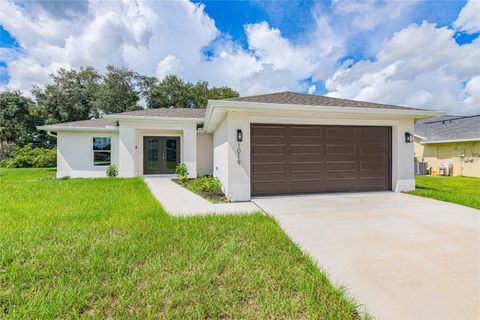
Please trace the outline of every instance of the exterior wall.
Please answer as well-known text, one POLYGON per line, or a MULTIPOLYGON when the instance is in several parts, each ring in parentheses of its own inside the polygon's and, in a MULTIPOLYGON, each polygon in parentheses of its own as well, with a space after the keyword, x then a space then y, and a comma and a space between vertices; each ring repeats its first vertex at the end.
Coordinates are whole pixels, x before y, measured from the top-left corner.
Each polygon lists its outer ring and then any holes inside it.
POLYGON ((438 173, 438 167, 440 163, 446 160, 451 160, 453 164, 453 176, 459 176, 480 177, 480 141, 450 143, 428 144, 421 144, 419 139, 415 144, 415 154, 420 161, 428 162, 427 167, 430 168, 438 173))
POLYGON ((228 169, 229 163, 228 150, 229 146, 228 139, 228 123, 227 118, 224 118, 217 128, 213 134, 213 174, 221 181, 222 187, 223 192, 227 195, 229 190, 228 185, 228 169))
POLYGON ((197 130, 195 122, 179 121, 175 122, 171 121, 154 121, 122 120, 119 125, 119 175, 123 177, 139 176, 143 175, 143 136, 171 136, 180 138, 180 161, 187 165, 189 173, 189 178, 197 178, 197 130))
POLYGON ((397 192, 411 190, 415 188, 413 161, 414 148, 413 143, 404 143, 405 132, 414 132, 414 119, 385 119, 368 117, 348 118, 333 115, 322 117, 291 115, 278 116, 274 114, 239 112, 229 112, 226 117, 221 123, 214 134, 214 173, 220 180, 224 186, 224 191, 228 199, 232 201, 246 201, 250 199, 250 123, 270 123, 326 125, 392 126, 392 189, 397 192), (243 133, 243 140, 240 144, 240 148, 236 140, 236 129, 241 129, 243 133), (240 149, 240 163, 237 163, 237 148, 240 149))
POLYGON ((211 134, 207 134, 202 132, 197 132, 197 174, 201 175, 213 174, 213 137, 211 134))
POLYGON ((118 133, 99 132, 57 132, 57 177, 69 176, 72 177, 106 177, 106 166, 93 166, 93 137, 111 137, 111 163, 118 166, 119 142, 119 137, 118 133))

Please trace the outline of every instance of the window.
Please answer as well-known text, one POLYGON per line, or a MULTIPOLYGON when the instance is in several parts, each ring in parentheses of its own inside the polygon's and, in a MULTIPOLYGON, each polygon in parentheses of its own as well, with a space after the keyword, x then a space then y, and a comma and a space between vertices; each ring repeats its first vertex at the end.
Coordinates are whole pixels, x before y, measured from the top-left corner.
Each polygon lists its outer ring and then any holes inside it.
POLYGON ((93 162, 94 166, 108 166, 111 162, 111 138, 109 137, 93 137, 93 162))

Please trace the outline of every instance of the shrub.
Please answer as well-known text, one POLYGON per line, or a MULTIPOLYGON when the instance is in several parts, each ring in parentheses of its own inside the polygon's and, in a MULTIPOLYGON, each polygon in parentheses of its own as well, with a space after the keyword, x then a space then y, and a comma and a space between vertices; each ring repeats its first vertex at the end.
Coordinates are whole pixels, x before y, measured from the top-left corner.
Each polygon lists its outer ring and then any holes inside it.
POLYGON ((8 160, 13 158, 20 148, 19 146, 12 144, 6 144, 8 145, 4 145, 3 148, 0 149, 0 160, 8 160))
POLYGON ((178 178, 178 179, 181 183, 185 182, 188 178, 188 169, 186 165, 187 164, 182 163, 178 165, 177 164, 176 170, 175 172, 178 178))
POLYGON ((117 165, 111 164, 107 167, 106 172, 107 176, 113 178, 117 177, 118 175, 118 170, 116 166, 117 165))
POLYGON ((221 183, 216 176, 209 175, 208 176, 204 176, 199 179, 201 179, 200 186, 201 190, 207 193, 211 194, 216 192, 221 191, 221 183))
POLYGON ((11 168, 29 168, 33 167, 37 168, 44 167, 56 167, 56 149, 40 148, 35 148, 30 145, 26 145, 17 151, 12 159, 8 160, 2 160, 0 163, 1 166, 11 168))

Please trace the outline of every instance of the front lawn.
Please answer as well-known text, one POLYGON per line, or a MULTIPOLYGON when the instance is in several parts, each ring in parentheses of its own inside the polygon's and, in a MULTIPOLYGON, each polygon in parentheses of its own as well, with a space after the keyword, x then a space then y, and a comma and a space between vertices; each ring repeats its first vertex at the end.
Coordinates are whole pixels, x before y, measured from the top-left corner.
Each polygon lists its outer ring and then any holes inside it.
POLYGON ((166 318, 181 319, 230 318, 353 319, 360 318, 355 304, 343 291, 332 286, 323 272, 293 244, 272 218, 261 214, 175 218, 166 214, 140 178, 120 179, 76 179, 64 180, 42 179, 54 176, 55 171, 46 169, 0 169, 0 318, 166 318))
POLYGON ((425 176, 415 176, 416 184, 416 190, 408 193, 412 194, 422 196, 459 204, 478 209, 480 209, 480 178, 458 177, 443 177, 439 176, 435 177, 425 176))

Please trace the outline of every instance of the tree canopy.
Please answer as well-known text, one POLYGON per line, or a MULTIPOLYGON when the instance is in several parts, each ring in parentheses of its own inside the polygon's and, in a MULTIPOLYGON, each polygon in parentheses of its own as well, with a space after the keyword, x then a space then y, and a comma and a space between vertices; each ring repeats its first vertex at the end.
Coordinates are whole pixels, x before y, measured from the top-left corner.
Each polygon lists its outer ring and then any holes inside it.
POLYGON ((0 147, 3 148, 4 144, 15 143, 21 145, 29 143, 36 142, 41 140, 45 141, 49 141, 44 134, 38 132, 35 126, 42 125, 44 122, 45 114, 40 110, 39 110, 31 99, 24 96, 18 91, 5 91, 0 93, 0 147))
POLYGON ((209 99, 225 99, 238 97, 239 93, 228 87, 209 87, 207 82, 199 80, 195 83, 187 82, 174 75, 170 75, 161 80, 148 76, 144 76, 126 68, 108 65, 105 74, 101 74, 94 67, 84 67, 77 70, 60 68, 54 73, 50 75, 50 82, 42 86, 35 86, 31 91, 33 99, 29 98, 18 91, 6 91, 0 92, 0 140, 1 144, 7 143, 24 144, 34 142, 43 144, 53 142, 47 135, 36 130, 36 126, 40 125, 91 119, 100 117, 105 114, 152 108, 172 107, 177 108, 205 108, 209 99))
POLYGON ((186 82, 174 75, 170 75, 159 81, 157 81, 152 84, 147 96, 147 108, 154 108, 168 107, 179 108, 206 108, 208 99, 221 99, 234 98, 239 96, 239 93, 228 87, 216 87, 208 88, 208 83, 204 81, 199 81, 194 84, 190 82, 186 82))

